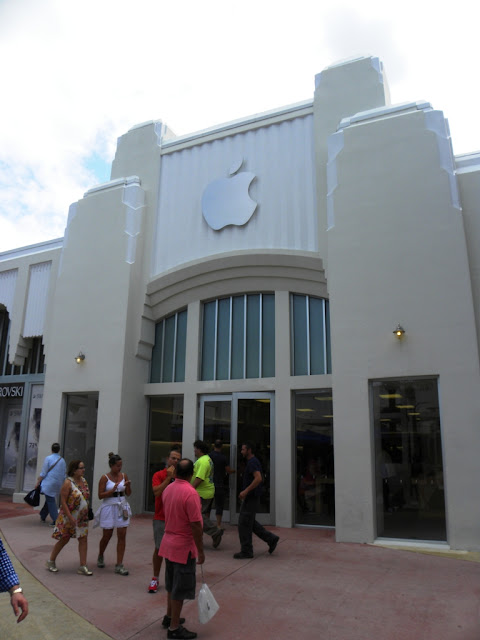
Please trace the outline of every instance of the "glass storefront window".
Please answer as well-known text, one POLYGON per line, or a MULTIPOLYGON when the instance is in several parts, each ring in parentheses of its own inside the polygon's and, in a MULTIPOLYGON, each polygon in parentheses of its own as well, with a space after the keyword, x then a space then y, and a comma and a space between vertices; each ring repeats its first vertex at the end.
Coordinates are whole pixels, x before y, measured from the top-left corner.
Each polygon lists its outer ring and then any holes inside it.
POLYGON ((372 391, 375 446, 376 476, 377 536, 386 537, 442 541, 446 539, 446 525, 441 434, 438 395, 438 380, 434 377, 409 379, 376 381, 371 383, 372 391))
POLYGON ((329 318, 329 301, 324 299, 301 295, 291 294, 291 327, 292 371, 293 375, 304 375, 327 374, 331 373, 330 329, 329 318))
POLYGON ((164 468, 166 459, 173 445, 177 445, 181 448, 183 433, 183 396, 161 396, 150 399, 150 429, 148 459, 146 484, 147 488, 146 505, 146 511, 154 511, 154 498, 151 485, 151 480, 154 473, 164 468))
POLYGON ((187 311, 183 310, 158 322, 155 327, 155 343, 152 352, 150 383, 167 382, 183 382, 185 378, 186 339, 187 319, 187 311))
POLYGON ((331 388, 317 391, 299 392, 295 393, 295 433, 296 455, 296 511, 295 520, 296 524, 310 525, 335 526, 335 489, 334 466, 333 431, 333 412, 332 393, 331 388))
POLYGON ((270 377, 275 376, 275 323, 274 294, 250 294, 219 299, 207 302, 203 306, 202 356, 201 373, 201 380, 221 380, 270 377))

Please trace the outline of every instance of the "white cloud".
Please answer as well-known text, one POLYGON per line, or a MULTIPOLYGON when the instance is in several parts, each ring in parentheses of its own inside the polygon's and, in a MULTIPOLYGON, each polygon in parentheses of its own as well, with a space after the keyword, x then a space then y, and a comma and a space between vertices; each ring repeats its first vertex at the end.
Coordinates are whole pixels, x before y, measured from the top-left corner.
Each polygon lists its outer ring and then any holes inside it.
POLYGON ((478 106, 475 60, 471 53, 475 41, 475 20, 468 20, 469 6, 462 0, 448 13, 432 2, 404 2, 400 7, 376 0, 367 0, 361 5, 351 0, 331 0, 314 4, 309 0, 229 3, 223 0, 161 2, 154 0, 3 0, 0 4, 0 58, 9 62, 2 66, 3 99, 0 108, 0 251, 62 236, 69 205, 98 181, 89 169, 91 156, 112 162, 117 138, 136 123, 159 118, 180 134, 312 97, 315 74, 336 60, 362 54, 375 54, 384 62, 394 102, 427 99, 449 116, 456 152, 480 148, 480 133, 474 140, 471 125, 478 106))

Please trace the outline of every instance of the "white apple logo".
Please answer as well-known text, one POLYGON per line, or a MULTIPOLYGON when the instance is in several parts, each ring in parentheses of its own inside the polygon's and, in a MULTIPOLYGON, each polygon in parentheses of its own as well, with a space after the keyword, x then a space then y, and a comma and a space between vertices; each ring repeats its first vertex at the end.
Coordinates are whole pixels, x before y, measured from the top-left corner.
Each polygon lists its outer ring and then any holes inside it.
POLYGON ((249 195, 249 187, 255 176, 253 172, 245 172, 237 173, 243 163, 243 158, 238 162, 234 163, 230 169, 229 177, 217 179, 209 184, 204 190, 201 203, 203 216, 210 227, 215 230, 219 230, 226 226, 231 225, 241 226, 247 223, 256 210, 257 204, 249 195))

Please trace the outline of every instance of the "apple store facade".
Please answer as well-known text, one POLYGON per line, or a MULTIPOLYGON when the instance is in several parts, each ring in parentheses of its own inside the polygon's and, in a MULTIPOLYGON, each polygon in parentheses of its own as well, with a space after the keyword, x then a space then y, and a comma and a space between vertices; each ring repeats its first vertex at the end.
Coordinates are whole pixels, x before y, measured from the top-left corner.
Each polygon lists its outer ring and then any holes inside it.
MULTIPOLYGON (((242 467, 241 444, 252 440, 266 480, 259 517, 263 523, 283 527, 332 527, 338 541, 367 542, 395 540, 433 543, 459 549, 480 549, 477 489, 480 484, 479 365, 480 295, 480 153, 454 157, 445 115, 424 101, 391 105, 382 65, 377 58, 363 58, 327 68, 316 77, 313 99, 179 138, 158 120, 135 126, 119 139, 110 182, 92 188, 70 208, 65 236, 58 245, 29 247, 0 254, 0 339, 6 364, 0 371, 0 386, 43 384, 42 408, 37 420, 39 462, 48 454, 52 441, 61 441, 66 458, 84 458, 87 478, 95 487, 106 468, 108 451, 119 452, 133 485, 132 506, 137 513, 154 510, 149 478, 163 465, 172 444, 181 444, 183 455, 193 457, 193 440, 220 440, 236 474, 225 480, 228 496, 224 520, 237 524, 242 467), (44 302, 44 324, 26 336, 25 312, 35 292, 44 302), (28 361, 32 340, 43 348, 41 369, 19 370, 28 361), (49 279, 31 289, 32 267, 49 262, 49 279)), ((31 405, 21 408, 17 436, 18 460, 16 472, 0 490, 22 499, 31 405)), ((0 399, 1 477, 5 477, 11 401, 0 399)))

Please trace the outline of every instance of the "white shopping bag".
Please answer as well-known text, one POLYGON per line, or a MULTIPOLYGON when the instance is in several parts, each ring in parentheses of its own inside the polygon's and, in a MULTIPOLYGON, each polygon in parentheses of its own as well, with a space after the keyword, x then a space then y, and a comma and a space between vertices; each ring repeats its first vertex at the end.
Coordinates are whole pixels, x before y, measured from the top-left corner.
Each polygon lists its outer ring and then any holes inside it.
POLYGON ((215 615, 219 609, 219 606, 208 586, 204 581, 203 572, 203 567, 201 564, 202 572, 202 584, 198 596, 198 610, 199 622, 203 624, 207 623, 215 615))

